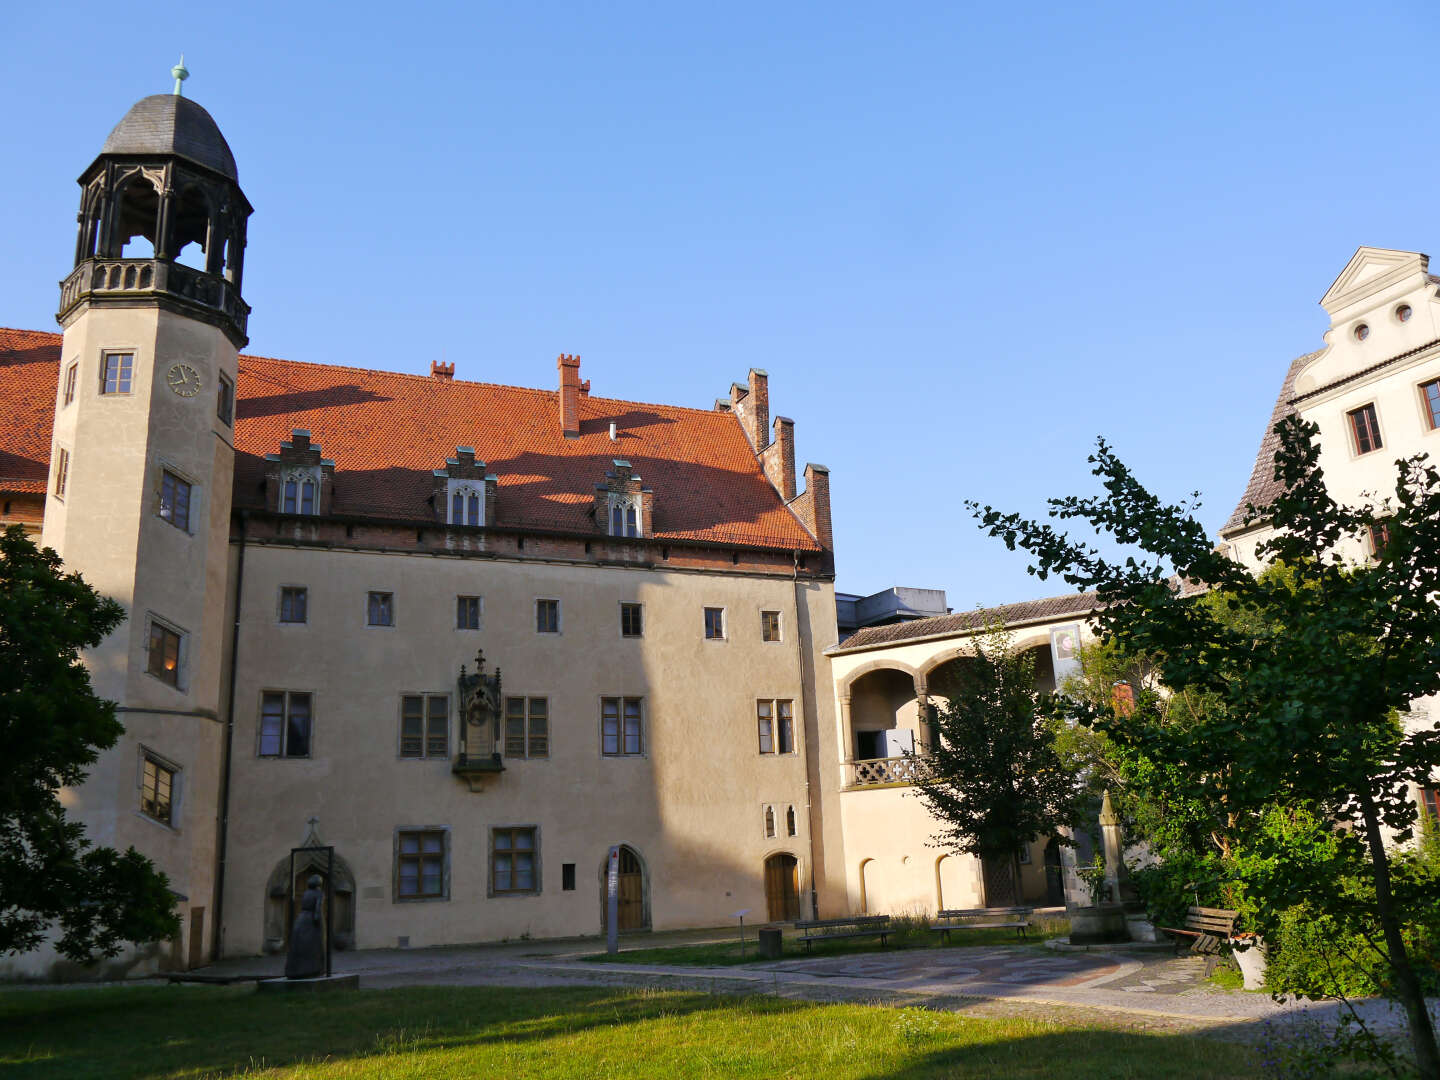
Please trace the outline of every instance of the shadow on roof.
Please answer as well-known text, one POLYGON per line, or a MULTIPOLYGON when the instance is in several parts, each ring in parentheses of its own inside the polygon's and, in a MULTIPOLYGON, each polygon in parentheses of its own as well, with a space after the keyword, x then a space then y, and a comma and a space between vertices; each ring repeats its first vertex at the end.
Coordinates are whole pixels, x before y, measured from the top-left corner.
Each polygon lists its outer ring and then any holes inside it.
POLYGON ((619 439, 616 446, 627 437, 627 431, 659 424, 676 424, 675 418, 661 415, 652 411, 631 409, 623 413, 604 417, 593 417, 580 420, 579 431, 582 436, 606 433, 609 423, 617 424, 619 439))
POLYGON ((236 420, 256 419, 279 414, 287 414, 371 402, 392 400, 388 397, 354 384, 342 384, 309 391, 294 391, 258 397, 241 397, 236 404, 236 420))

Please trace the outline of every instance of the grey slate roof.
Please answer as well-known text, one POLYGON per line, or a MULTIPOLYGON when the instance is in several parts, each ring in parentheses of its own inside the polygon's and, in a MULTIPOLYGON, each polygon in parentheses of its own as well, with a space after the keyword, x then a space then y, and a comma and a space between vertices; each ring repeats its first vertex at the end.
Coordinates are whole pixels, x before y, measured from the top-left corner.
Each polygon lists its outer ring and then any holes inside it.
POLYGON ((1101 604, 1095 592, 1067 594, 995 607, 913 620, 859 630, 839 644, 838 651, 868 647, 945 634, 961 634, 983 629, 987 622, 998 621, 1008 626, 1072 616, 1086 616, 1101 604))
POLYGON ((101 154, 174 155, 183 157, 239 183, 235 160, 218 126, 208 112, 196 102, 176 94, 155 94, 142 99, 131 108, 111 132, 104 143, 101 154))
POLYGON ((1268 505, 1284 489, 1274 474, 1274 456, 1279 444, 1279 438, 1274 432, 1275 426, 1283 419, 1293 413, 1294 383, 1301 368, 1320 355, 1323 349, 1297 357, 1292 361, 1282 383, 1276 403, 1266 427, 1248 485, 1233 513, 1220 530, 1222 536, 1240 530, 1244 523, 1248 503, 1260 507, 1268 505))

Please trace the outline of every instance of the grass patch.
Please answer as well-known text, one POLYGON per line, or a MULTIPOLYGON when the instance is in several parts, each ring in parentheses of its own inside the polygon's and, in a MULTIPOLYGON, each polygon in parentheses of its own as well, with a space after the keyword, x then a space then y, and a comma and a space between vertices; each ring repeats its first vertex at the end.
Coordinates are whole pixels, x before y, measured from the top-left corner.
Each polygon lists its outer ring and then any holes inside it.
MULTIPOLYGON (((1025 938, 1019 938, 1013 930, 987 929, 952 931, 948 944, 942 944, 940 935, 929 932, 925 924, 906 920, 889 936, 886 948, 956 948, 1024 945, 1041 946, 1046 939, 1069 934, 1069 921, 1063 918, 1032 918, 1032 925, 1025 938)), ((624 948, 617 954, 598 953, 581 957, 584 961, 650 965, 722 967, 761 962, 757 941, 749 936, 742 953, 737 934, 736 941, 651 948, 624 948)), ((882 950, 878 938, 841 939, 834 942, 814 942, 809 953, 793 931, 787 930, 782 941, 782 959, 792 959, 876 952, 882 950)))
POLYGON ((921 1080, 932 1077, 1021 1080, 1068 1075, 1101 1078, 1239 1077, 1251 1074, 1253 1054, 1235 1046, 1187 1036, 1159 1035, 858 1005, 822 1005, 760 996, 730 997, 689 993, 600 989, 424 988, 308 996, 259 995, 247 987, 176 986, 0 992, 0 1074, 15 1080, 61 1077, 71 1080, 167 1080, 236 1077, 296 1080, 386 1080, 506 1076, 546 1079, 615 1077, 756 1078, 824 1076, 825 1080, 921 1080))

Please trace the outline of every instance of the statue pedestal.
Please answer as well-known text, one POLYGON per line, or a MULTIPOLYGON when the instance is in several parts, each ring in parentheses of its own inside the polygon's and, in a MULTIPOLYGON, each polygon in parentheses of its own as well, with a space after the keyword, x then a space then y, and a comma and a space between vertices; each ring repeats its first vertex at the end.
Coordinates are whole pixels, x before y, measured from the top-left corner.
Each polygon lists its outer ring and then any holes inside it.
POLYGON ((334 990, 359 990, 359 974, 336 974, 335 975, 301 979, 275 978, 263 979, 258 982, 257 989, 259 993, 295 993, 318 992, 334 990))

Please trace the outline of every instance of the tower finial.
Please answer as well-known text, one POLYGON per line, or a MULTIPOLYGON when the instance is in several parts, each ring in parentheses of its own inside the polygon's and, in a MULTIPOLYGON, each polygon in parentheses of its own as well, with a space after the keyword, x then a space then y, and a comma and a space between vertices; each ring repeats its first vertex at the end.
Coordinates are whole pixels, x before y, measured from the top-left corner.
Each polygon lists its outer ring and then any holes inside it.
POLYGON ((182 52, 179 64, 171 69, 171 74, 175 81, 174 90, 173 92, 175 96, 182 96, 182 82, 189 77, 189 73, 184 64, 184 56, 182 52))

